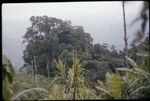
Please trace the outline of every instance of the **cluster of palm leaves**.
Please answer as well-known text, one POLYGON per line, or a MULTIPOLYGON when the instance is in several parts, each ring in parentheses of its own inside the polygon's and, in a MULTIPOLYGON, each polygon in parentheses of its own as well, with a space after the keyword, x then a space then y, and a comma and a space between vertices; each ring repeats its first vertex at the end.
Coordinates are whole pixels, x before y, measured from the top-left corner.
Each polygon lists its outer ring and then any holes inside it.
MULTIPOLYGON (((57 69, 56 72, 57 74, 51 82, 45 80, 43 81, 42 79, 46 79, 44 78, 36 75, 36 77, 34 77, 30 75, 26 75, 26 76, 22 74, 22 76, 20 75, 11 76, 11 78, 15 77, 13 84, 11 79, 11 86, 13 86, 14 87, 10 88, 7 89, 9 90, 13 90, 15 95, 13 96, 9 94, 11 91, 8 91, 8 93, 8 94, 7 94, 4 92, 3 95, 4 95, 3 98, 7 100, 9 99, 16 100, 28 100, 35 99, 33 100, 42 99, 82 99, 87 99, 91 97, 95 98, 93 91, 88 87, 88 83, 86 82, 84 77, 83 74, 84 69, 82 68, 81 67, 80 59, 78 57, 76 53, 75 53, 72 60, 73 60, 72 68, 69 69, 69 71, 66 67, 65 62, 59 59, 58 60, 54 60, 55 65, 57 69), (41 86, 39 85, 44 83, 44 81, 45 81, 49 84, 47 84, 45 82, 45 86, 41 86), (44 92, 46 94, 42 97, 44 98, 40 97, 44 92), (22 88, 17 92, 14 91, 18 91, 17 90, 17 88, 22 88), (36 82, 33 81, 32 82, 33 78, 36 82), (35 80, 34 78, 39 78, 35 80), (25 78, 29 78, 30 79, 25 79, 25 78), (38 83, 38 82, 42 82, 43 83, 38 83), (18 76, 17 78, 16 80, 16 76, 18 76), (37 83, 39 84, 37 85, 36 83, 37 83), (50 88, 47 88, 48 86, 50 88), (9 95, 9 97, 7 96, 8 95, 9 95), (45 87, 46 85, 47 87, 45 87), (21 87, 22 86, 24 87, 21 87)), ((11 63, 7 63, 10 65, 8 67, 12 68, 11 63)), ((5 91, 8 90, 6 89, 4 89, 2 90, 5 91)), ((6 86, 4 85, 3 85, 3 88, 6 86)), ((5 65, 2 67, 6 67, 5 65)), ((2 77, 6 77, 5 75, 2 77)), ((4 64, 6 63, 4 62, 3 62, 4 64)), ((4 83, 6 83, 5 81, 4 83)), ((8 70, 9 72, 9 69, 8 70)), ((5 73, 5 70, 4 71, 5 73)))
MULTIPOLYGON (((84 69, 85 68, 81 68, 81 62, 80 64, 81 59, 79 59, 76 53, 74 53, 72 61, 73 62, 72 67, 73 68, 69 68, 69 71, 66 67, 66 63, 59 59, 58 60, 54 60, 55 65, 58 70, 58 75, 55 77, 54 82, 57 83, 55 82, 59 83, 58 82, 64 85, 60 85, 64 87, 62 87, 58 86, 60 87, 57 93, 59 92, 59 94, 61 90, 63 90, 61 94, 59 95, 65 95, 61 97, 64 99, 73 99, 71 100, 80 99, 88 99, 90 95, 91 96, 94 96, 94 92, 93 94, 92 92, 84 76, 83 77, 84 69)), ((54 83, 54 88, 58 89, 58 87, 54 83)), ((57 91, 56 89, 55 91, 57 91)))
POLYGON ((29 100, 38 99, 43 97, 43 93, 47 93, 48 92, 47 90, 42 88, 36 87, 33 88, 34 83, 33 85, 32 81, 28 81, 30 80, 31 80, 31 76, 24 75, 23 74, 24 78, 20 77, 21 76, 22 75, 16 75, 15 72, 14 68, 11 63, 9 59, 5 56, 3 56, 2 67, 2 81, 3 83, 2 88, 2 92, 3 100, 9 101, 10 100, 29 100), (16 79, 15 76, 17 76, 21 78, 19 80, 18 77, 16 81, 16 79), (19 91, 19 93, 17 92, 14 91, 19 91), (27 78, 28 80, 27 82, 26 80, 27 78), (32 85, 29 85, 30 84, 32 85))
MULTIPOLYGON (((104 82, 97 80, 97 84, 92 84, 96 87, 91 87, 92 83, 90 82, 83 76, 84 70, 81 65, 80 60, 77 55, 78 54, 74 54, 72 61, 73 62, 72 67, 72 68, 67 69, 67 68, 64 61, 59 59, 60 58, 54 60, 57 75, 52 79, 50 80, 44 81, 45 78, 43 77, 38 76, 39 85, 43 83, 42 87, 41 85, 36 86, 32 87, 32 81, 30 81, 31 86, 26 88, 24 88, 12 96, 12 91, 13 91, 17 90, 17 86, 19 89, 20 87, 16 85, 17 81, 15 78, 13 84, 12 81, 13 75, 9 74, 14 73, 12 69, 9 69, 12 67, 11 63, 7 61, 7 63, 3 61, 3 73, 3 99, 8 100, 12 99, 13 100, 37 100, 42 99, 47 100, 51 99, 52 100, 59 100, 61 99, 68 100, 85 99, 83 100, 90 99, 134 99, 145 98, 149 98, 150 92, 149 93, 150 87, 150 74, 149 69, 150 71, 149 60, 149 56, 145 56, 145 62, 142 66, 137 66, 136 64, 131 58, 127 57, 126 58, 128 61, 133 67, 134 68, 117 68, 117 72, 116 73, 112 73, 110 72, 106 73, 106 81, 104 82), (10 88, 10 85, 14 87, 10 88), (9 84, 8 80, 9 81, 11 81, 9 84)), ((22 83, 17 84, 23 84, 23 80, 22 83)), ((7 58, 3 59, 4 60, 7 58)), ((22 80, 24 79, 19 79, 22 80)))
POLYGON ((106 82, 103 82, 105 83, 98 81, 97 83, 99 84, 95 87, 99 90, 99 96, 103 99, 133 99, 146 98, 150 98, 149 93, 150 95, 150 92, 147 90, 150 90, 150 72, 146 70, 149 69, 150 69, 149 62, 149 58, 147 55, 145 62, 143 67, 140 67, 138 67, 134 61, 131 58, 127 57, 126 57, 129 62, 130 62, 133 67, 134 68, 117 68, 118 71, 115 73, 106 73, 106 82), (124 75, 121 74, 120 71, 125 73, 124 74, 124 75), (145 67, 148 69, 143 69, 144 66, 145 67))

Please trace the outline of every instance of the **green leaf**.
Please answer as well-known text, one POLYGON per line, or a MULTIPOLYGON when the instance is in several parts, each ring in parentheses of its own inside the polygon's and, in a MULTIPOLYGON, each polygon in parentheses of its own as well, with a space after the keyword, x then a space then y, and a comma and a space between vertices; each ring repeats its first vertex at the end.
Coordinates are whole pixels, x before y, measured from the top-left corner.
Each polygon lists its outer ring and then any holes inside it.
POLYGON ((6 79, 4 82, 3 80, 3 84, 2 87, 3 85, 2 89, 2 93, 3 99, 7 101, 10 100, 11 96, 12 96, 11 91, 9 87, 8 81, 6 79))
POLYGON ((125 68, 116 68, 117 70, 122 71, 131 71, 131 69, 125 68))
POLYGON ((4 75, 3 79, 8 78, 8 80, 11 84, 12 83, 14 74, 15 74, 15 72, 14 68, 11 63, 10 60, 7 59, 6 56, 3 56, 3 68, 2 66, 3 70, 2 68, 3 72, 3 77, 4 75))
POLYGON ((2 72, 2 76, 3 88, 2 86, 3 94, 3 99, 6 100, 10 100, 10 99, 12 95, 12 90, 10 88, 11 85, 10 85, 13 81, 13 77, 15 73, 13 66, 11 64, 10 60, 7 59, 6 56, 3 56, 3 61, 2 72))
POLYGON ((32 88, 25 90, 21 92, 11 99, 14 100, 28 100, 29 98, 30 97, 43 92, 47 93, 49 92, 45 89, 41 88, 32 88))
POLYGON ((130 58, 127 56, 125 56, 125 57, 130 63, 133 67, 137 67, 137 65, 134 60, 130 58))
POLYGON ((97 86, 95 86, 97 89, 105 93, 110 95, 111 97, 111 91, 109 91, 104 88, 97 86))

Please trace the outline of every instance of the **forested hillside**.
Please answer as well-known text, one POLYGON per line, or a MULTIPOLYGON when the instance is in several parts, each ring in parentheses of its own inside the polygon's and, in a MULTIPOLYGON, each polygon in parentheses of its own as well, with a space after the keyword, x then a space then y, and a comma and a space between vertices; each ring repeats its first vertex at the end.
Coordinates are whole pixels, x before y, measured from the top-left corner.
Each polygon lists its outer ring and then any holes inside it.
POLYGON ((140 17, 134 21, 133 20, 133 25, 139 19, 143 21, 141 25, 141 29, 137 30, 136 36, 132 43, 131 48, 128 48, 128 39, 126 35, 126 25, 124 7, 124 1, 122 7, 123 7, 124 31, 124 37, 125 47, 122 51, 116 49, 115 45, 110 46, 106 43, 102 44, 98 43, 94 44, 90 33, 84 31, 84 26, 74 25, 68 20, 59 19, 54 17, 42 16, 31 16, 29 20, 31 24, 27 29, 24 35, 22 44, 26 44, 26 48, 23 52, 23 57, 25 64, 20 69, 19 73, 15 73, 14 65, 12 67, 11 61, 3 54, 2 69, 3 95, 3 100, 77 100, 100 99, 145 99, 150 98, 150 59, 149 54, 150 50, 149 45, 149 33, 145 36, 145 30, 146 24, 149 20, 146 11, 149 11, 149 6, 148 2, 143 2, 143 6, 140 17))
POLYGON ((98 70, 103 72, 101 72, 102 73, 107 71, 108 64, 111 64, 117 66, 122 66, 123 62, 121 55, 124 53, 122 52, 118 53, 113 44, 109 50, 106 43, 101 45, 99 44, 94 44, 94 46, 92 42, 93 40, 91 37, 89 33, 84 32, 84 28, 81 26, 75 26, 71 25, 71 21, 63 21, 59 19, 45 16, 40 17, 38 16, 36 17, 32 16, 30 20, 32 25, 30 26, 32 27, 27 28, 27 31, 24 36, 24 42, 26 42, 27 43, 26 50, 24 50, 24 54, 23 59, 24 57, 25 65, 20 69, 27 68, 29 73, 32 68, 33 68, 34 72, 34 74, 41 74, 47 76, 54 76, 54 71, 55 67, 53 61, 53 60, 58 58, 64 61, 66 61, 66 65, 68 69, 72 67, 72 62, 73 52, 76 51, 79 55, 83 64, 83 68, 89 70, 92 74, 94 69, 96 74, 94 78, 101 77, 100 73, 99 71, 97 75, 96 71, 98 70))

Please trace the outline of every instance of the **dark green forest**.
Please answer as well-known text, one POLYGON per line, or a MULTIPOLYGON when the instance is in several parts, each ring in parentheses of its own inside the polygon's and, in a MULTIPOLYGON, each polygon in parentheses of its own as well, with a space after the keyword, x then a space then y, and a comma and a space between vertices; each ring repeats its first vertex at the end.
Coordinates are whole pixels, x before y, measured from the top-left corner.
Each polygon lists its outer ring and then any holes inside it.
POLYGON ((93 39, 90 34, 84 30, 84 26, 72 25, 71 20, 64 20, 53 17, 43 16, 31 16, 29 20, 31 24, 27 29, 24 35, 22 44, 26 44, 26 48, 23 52, 23 58, 25 63, 20 69, 20 73, 16 73, 10 61, 7 57, 3 56, 3 75, 2 73, 3 81, 3 99, 6 100, 55 100, 74 100, 101 99, 145 99, 150 98, 150 63, 149 50, 150 52, 149 43, 149 33, 144 34, 146 25, 149 21, 149 16, 146 15, 146 10, 150 11, 148 2, 144 2, 140 17, 134 21, 132 27, 137 20, 142 20, 141 29, 139 29, 136 36, 131 45, 131 48, 127 48, 126 43, 128 42, 124 36, 125 46, 124 50, 117 50, 115 45, 110 46, 106 43, 102 44, 98 43, 94 44, 93 39), (145 39, 142 41, 140 40, 145 39))

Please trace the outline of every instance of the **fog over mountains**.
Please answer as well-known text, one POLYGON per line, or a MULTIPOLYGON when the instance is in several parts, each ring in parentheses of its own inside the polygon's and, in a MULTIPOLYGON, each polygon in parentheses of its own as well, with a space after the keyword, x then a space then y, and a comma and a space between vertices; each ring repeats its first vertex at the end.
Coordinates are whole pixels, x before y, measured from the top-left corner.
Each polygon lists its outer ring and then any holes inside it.
MULTIPOLYGON (((12 62, 15 68, 20 68, 23 64, 24 63, 22 58, 23 54, 22 53, 25 48, 25 45, 21 44, 23 40, 22 36, 25 34, 26 30, 30 25, 30 21, 29 20, 32 15, 37 16, 41 16, 46 15, 50 17, 54 17, 59 18, 63 20, 71 20, 73 26, 74 25, 79 25, 83 26, 86 32, 90 33, 92 38, 94 39, 94 43, 107 43, 110 45, 114 44, 115 45, 117 49, 121 50, 124 48, 123 33, 123 24, 122 11, 121 2, 115 2, 109 3, 111 2, 105 3, 101 2, 97 3, 92 2, 90 3, 75 3, 71 2, 73 3, 63 3, 65 4, 57 3, 40 3, 30 4, 32 3, 24 4, 3 4, 2 7, 2 48, 3 54, 5 54, 12 62), (41 9, 45 9, 43 10, 41 12, 41 9)), ((136 18, 139 13, 141 6, 142 2, 138 2, 138 3, 131 2, 131 4, 127 2, 126 8, 126 12, 127 26, 136 18)), ((127 27, 127 32, 129 36, 129 42, 130 44, 133 39, 134 33, 140 26, 140 21, 131 27, 127 27)), ((147 25, 147 33, 149 30, 149 25, 147 25)))

